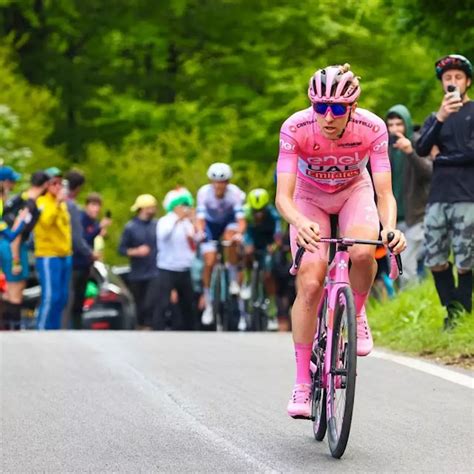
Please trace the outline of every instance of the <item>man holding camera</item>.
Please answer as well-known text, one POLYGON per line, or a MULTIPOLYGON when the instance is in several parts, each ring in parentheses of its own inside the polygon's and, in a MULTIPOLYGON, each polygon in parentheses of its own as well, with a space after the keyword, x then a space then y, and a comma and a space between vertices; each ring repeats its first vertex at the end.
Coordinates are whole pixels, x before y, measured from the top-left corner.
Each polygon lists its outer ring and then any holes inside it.
POLYGON ((453 328, 459 315, 465 310, 471 313, 472 303, 474 252, 474 149, 474 104, 469 98, 467 92, 472 82, 472 63, 462 55, 452 54, 439 59, 435 64, 437 78, 441 81, 444 94, 439 110, 431 115, 424 123, 416 148, 419 155, 427 155, 435 145, 439 151, 434 160, 433 176, 425 219, 426 264, 432 271, 437 291, 441 302, 448 310, 444 323, 445 330, 453 328), (448 260, 452 250, 459 281, 456 288, 452 266, 448 260))
POLYGON ((405 232, 407 243, 407 248, 403 256, 404 271, 401 281, 402 287, 417 281, 417 272, 418 260, 423 256, 423 243, 424 239, 423 222, 432 173, 432 161, 424 157, 420 157, 414 150, 415 137, 411 115, 408 109, 403 105, 398 104, 390 108, 386 117, 386 122, 389 135, 389 155, 392 171, 392 184, 394 195, 397 201, 397 227, 405 232))

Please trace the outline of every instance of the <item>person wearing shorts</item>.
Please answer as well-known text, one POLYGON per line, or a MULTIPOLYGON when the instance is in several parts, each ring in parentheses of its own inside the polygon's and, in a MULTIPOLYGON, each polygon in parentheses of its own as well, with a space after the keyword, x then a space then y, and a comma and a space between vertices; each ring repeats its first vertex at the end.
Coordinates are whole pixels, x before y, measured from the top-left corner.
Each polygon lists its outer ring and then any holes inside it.
POLYGON ((237 186, 229 182, 232 177, 231 167, 225 163, 214 163, 209 168, 207 173, 210 183, 203 186, 198 190, 197 197, 196 227, 198 235, 202 235, 205 239, 200 249, 204 261, 203 278, 203 291, 206 305, 202 315, 202 325, 210 325, 213 321, 212 302, 209 288, 212 270, 217 258, 216 241, 221 239, 229 241, 233 240, 234 244, 229 250, 228 258, 230 279, 230 292, 237 295, 240 291, 238 280, 238 262, 237 243, 241 241, 246 228, 246 222, 244 217, 243 206, 245 195, 237 186))
MULTIPOLYGON (((310 360, 316 325, 316 315, 324 284, 328 260, 328 245, 318 242, 319 238, 330 236, 330 214, 338 214, 340 234, 348 237, 366 239, 378 239, 380 221, 382 225, 382 240, 388 245, 387 234, 392 231, 395 236, 390 246, 396 254, 406 248, 405 236, 396 227, 397 205, 392 191, 390 164, 387 152, 388 136, 384 121, 369 111, 357 107, 357 100, 360 94, 359 80, 350 69, 349 64, 342 66, 330 66, 319 70, 310 78, 308 94, 312 106, 292 115, 283 123, 280 134, 280 148, 277 167, 277 189, 276 204, 281 215, 290 223, 290 241, 293 259, 298 245, 308 250, 300 266, 297 282, 297 294, 292 311, 292 328, 296 360, 296 381, 287 409, 289 416, 308 419, 311 415, 311 385, 310 360), (366 167, 369 159, 374 183, 373 187, 366 167), (374 200, 374 189, 377 196, 377 206, 374 200)), ((373 346, 364 306, 376 273, 375 246, 354 245, 349 251, 352 264, 350 272, 351 285, 354 295, 357 318, 357 353, 361 356, 369 354, 373 346)))
POLYGON ((444 330, 452 329, 464 311, 472 312, 472 304, 474 255, 474 140, 474 122, 471 118, 474 114, 474 102, 469 99, 467 92, 472 82, 472 63, 462 55, 451 54, 440 59, 435 64, 436 75, 441 82, 444 96, 438 111, 427 118, 422 128, 416 147, 418 154, 426 153, 433 149, 439 150, 434 159, 433 175, 424 222, 425 240, 425 262, 432 272, 441 304, 448 310, 444 320, 444 330), (453 266, 449 259, 451 251, 457 271, 457 287, 454 280, 453 266))

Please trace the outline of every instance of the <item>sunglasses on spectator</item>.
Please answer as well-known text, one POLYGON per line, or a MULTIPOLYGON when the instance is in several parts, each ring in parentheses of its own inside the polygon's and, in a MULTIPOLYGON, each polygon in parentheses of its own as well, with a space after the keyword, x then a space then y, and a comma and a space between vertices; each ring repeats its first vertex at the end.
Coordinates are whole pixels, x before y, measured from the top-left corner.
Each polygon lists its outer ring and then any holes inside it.
POLYGON ((55 186, 60 185, 62 185, 62 180, 51 180, 49 183, 49 185, 55 186))
POLYGON ((316 103, 312 105, 314 110, 317 114, 325 116, 330 108, 333 117, 340 117, 346 114, 349 106, 345 104, 333 103, 330 104, 326 103, 316 103))

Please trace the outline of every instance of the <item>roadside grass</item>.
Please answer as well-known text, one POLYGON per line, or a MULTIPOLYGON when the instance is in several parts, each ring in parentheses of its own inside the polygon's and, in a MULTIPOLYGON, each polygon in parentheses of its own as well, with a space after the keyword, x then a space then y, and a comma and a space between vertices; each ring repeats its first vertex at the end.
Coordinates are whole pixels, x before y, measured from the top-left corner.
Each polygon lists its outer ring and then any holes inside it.
POLYGON ((451 331, 442 331, 445 309, 440 305, 434 285, 430 278, 420 284, 397 294, 393 299, 380 302, 373 299, 369 301, 368 310, 369 320, 374 340, 377 345, 414 355, 419 355, 434 358, 447 364, 461 365, 468 368, 474 368, 474 315, 466 313, 459 321, 457 327, 451 331))

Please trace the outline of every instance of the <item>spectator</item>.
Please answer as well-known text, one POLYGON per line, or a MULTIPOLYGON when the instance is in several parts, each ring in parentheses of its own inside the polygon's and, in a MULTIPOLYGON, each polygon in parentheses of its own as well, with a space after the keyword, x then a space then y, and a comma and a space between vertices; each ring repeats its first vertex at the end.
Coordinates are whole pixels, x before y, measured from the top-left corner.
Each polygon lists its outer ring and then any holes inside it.
POLYGON ((107 216, 99 221, 99 217, 102 207, 102 197, 97 193, 93 192, 88 195, 86 199, 86 204, 84 210, 81 214, 81 220, 84 231, 84 237, 90 248, 95 250, 97 248, 96 241, 98 237, 104 237, 107 233, 107 229, 112 223, 111 218, 107 216))
POLYGON ((447 309, 444 325, 445 329, 452 329, 463 308, 470 313, 472 309, 472 301, 474 254, 474 142, 472 138, 474 134, 474 104, 469 98, 467 93, 472 81, 472 66, 469 60, 460 55, 448 55, 437 61, 435 67, 437 77, 441 82, 444 95, 439 110, 428 117, 423 126, 416 148, 419 155, 428 155, 435 145, 439 151, 434 160, 433 176, 424 224, 425 228, 426 264, 432 271, 437 291, 441 302, 447 309), (458 286, 455 286, 452 264, 447 260, 452 252, 458 275, 458 286))
POLYGON ((41 287, 41 300, 37 315, 37 323, 38 329, 45 330, 61 329, 61 315, 67 305, 72 266, 72 236, 71 221, 66 202, 67 196, 67 189, 63 186, 62 173, 57 167, 49 168, 46 172, 50 178, 45 195, 38 198, 37 204, 41 213, 34 231, 36 264, 41 287))
POLYGON ((68 196, 67 205, 70 216, 72 233, 72 245, 73 249, 72 268, 72 274, 68 304, 68 308, 63 323, 64 327, 75 329, 82 329, 82 319, 84 295, 90 271, 90 268, 94 260, 94 253, 84 237, 84 230, 82 224, 81 210, 76 200, 85 182, 85 177, 80 171, 72 170, 66 174, 66 181, 68 189, 68 196))
POLYGON ((170 297, 172 290, 176 290, 178 296, 179 314, 181 321, 173 321, 173 329, 195 330, 196 326, 194 306, 194 296, 190 270, 195 253, 194 232, 194 227, 189 217, 191 207, 195 204, 192 195, 184 188, 179 188, 168 193, 165 198, 164 207, 168 213, 157 222, 157 235, 158 249, 157 264, 159 271, 158 277, 152 283, 152 296, 155 309, 153 316, 153 330, 165 330, 165 311, 170 304, 170 297))
POLYGON ((128 279, 129 286, 135 300, 137 311, 138 329, 151 329, 152 317, 152 312, 148 305, 150 286, 151 281, 158 276, 158 269, 156 263, 157 248, 156 235, 156 219, 155 219, 157 200, 150 194, 138 195, 131 211, 136 213, 135 217, 127 223, 122 234, 119 249, 119 253, 130 258, 131 270, 128 279))
POLYGON ((28 244, 32 231, 36 224, 40 214, 35 201, 45 193, 49 179, 48 175, 43 171, 38 171, 31 176, 30 185, 28 190, 13 197, 6 202, 3 214, 4 221, 12 228, 22 209, 27 209, 31 217, 24 226, 20 234, 10 245, 6 239, 0 239, 0 258, 7 283, 7 287, 4 320, 11 329, 19 329, 21 320, 21 307, 23 299, 23 293, 29 273, 28 244))
POLYGON ((8 166, 4 166, 2 161, 0 161, 0 182, 2 182, 3 195, 4 203, 8 199, 8 195, 12 190, 15 185, 21 177, 21 175, 15 171, 12 167, 8 166))
POLYGON ((392 170, 392 184, 394 195, 397 201, 397 227, 405 233, 407 240, 407 249, 404 254, 403 259, 404 272, 401 278, 401 285, 405 286, 418 280, 417 268, 418 262, 423 253, 424 234, 423 229, 423 221, 432 172, 432 161, 427 158, 418 156, 414 149, 415 138, 413 132, 412 118, 407 108, 403 105, 396 105, 389 109, 386 119, 389 136, 389 154, 392 170))

